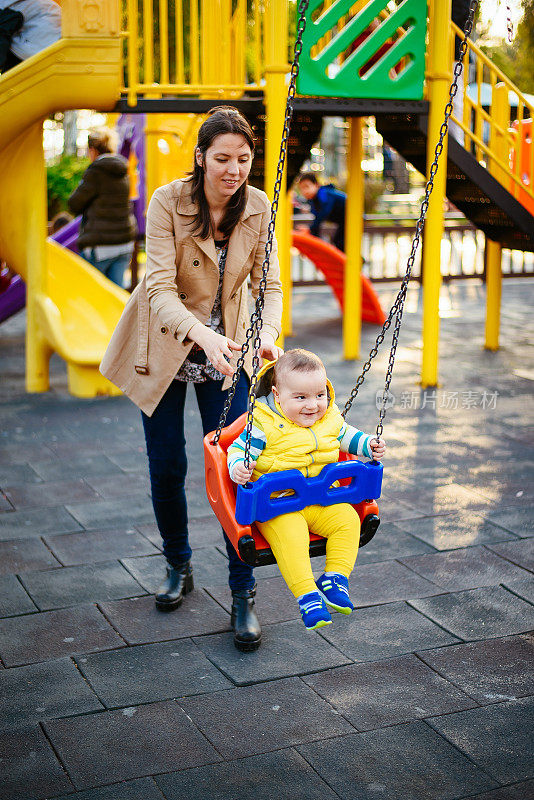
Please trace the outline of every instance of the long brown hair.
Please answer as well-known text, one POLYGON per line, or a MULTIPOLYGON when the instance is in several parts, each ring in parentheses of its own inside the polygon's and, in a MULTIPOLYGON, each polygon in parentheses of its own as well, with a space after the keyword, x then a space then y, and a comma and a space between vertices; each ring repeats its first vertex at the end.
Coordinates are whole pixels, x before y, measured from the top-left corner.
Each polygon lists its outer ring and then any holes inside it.
MULTIPOLYGON (((202 155, 203 161, 207 150, 211 145, 216 137, 222 134, 231 133, 243 135, 253 154, 254 150, 254 135, 248 122, 236 107, 229 106, 219 106, 212 109, 209 116, 204 122, 199 129, 196 147, 202 155)), ((193 220, 194 231, 203 239, 208 239, 212 231, 212 224, 209 206, 204 191, 204 168, 197 163, 195 150, 194 166, 191 175, 191 198, 198 207, 198 211, 193 220)), ((245 181, 230 199, 225 211, 224 217, 219 225, 219 229, 225 238, 229 237, 244 211, 247 200, 247 189, 248 181, 245 181)))

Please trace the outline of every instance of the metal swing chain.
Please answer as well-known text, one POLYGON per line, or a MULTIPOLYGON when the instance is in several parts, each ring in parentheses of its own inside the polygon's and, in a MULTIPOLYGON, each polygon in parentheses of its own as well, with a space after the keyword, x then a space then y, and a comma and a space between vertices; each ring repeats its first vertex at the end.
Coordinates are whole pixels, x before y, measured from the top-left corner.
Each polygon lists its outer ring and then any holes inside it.
POLYGON ((261 342, 260 335, 263 323, 262 315, 264 307, 264 297, 267 284, 267 278, 274 239, 275 225, 293 111, 293 100, 296 93, 296 81, 299 71, 299 61, 302 50, 302 39, 306 24, 305 16, 310 0, 300 0, 296 38, 285 112, 285 117, 272 204, 261 277, 254 309, 233 377, 215 434, 212 444, 218 443, 236 390, 238 380, 244 364, 245 357, 253 340, 252 374, 249 392, 249 403, 247 413, 245 451, 245 466, 248 467, 250 462, 250 444, 254 410, 256 397, 255 393, 260 362, 259 353, 261 342))
POLYGON ((357 395, 374 358, 377 354, 394 317, 395 321, 384 388, 376 431, 376 438, 380 439, 383 432, 383 424, 386 414, 386 406, 393 370, 405 299, 428 208, 440 157, 443 150, 443 143, 448 130, 448 122, 453 110, 453 102, 458 90, 458 81, 463 71, 463 60, 467 51, 467 40, 473 28, 474 17, 478 4, 478 0, 470 0, 469 12, 464 29, 464 36, 461 43, 459 57, 454 67, 454 77, 449 90, 449 99, 445 107, 444 119, 441 125, 439 139, 435 149, 434 160, 431 166, 427 183, 425 189, 425 196, 421 206, 419 218, 417 222, 410 255, 408 259, 406 271, 396 298, 378 336, 353 390, 343 409, 342 415, 345 417, 357 395))
POLYGON ((511 15, 511 7, 509 2, 506 3, 507 19, 507 33, 508 43, 512 43, 514 35, 514 29, 512 20, 511 15))

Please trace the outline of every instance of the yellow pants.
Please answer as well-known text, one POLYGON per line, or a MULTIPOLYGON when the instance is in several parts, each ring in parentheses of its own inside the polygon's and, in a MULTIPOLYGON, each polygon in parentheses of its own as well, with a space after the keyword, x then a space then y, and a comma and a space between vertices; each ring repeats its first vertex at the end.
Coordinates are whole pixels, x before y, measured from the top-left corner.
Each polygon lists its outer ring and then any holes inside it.
POLYGON ((281 515, 263 523, 256 522, 258 528, 271 547, 282 575, 295 597, 317 590, 312 571, 309 553, 309 531, 326 538, 326 571, 340 573, 348 578, 354 566, 358 550, 360 531, 360 519, 354 508, 350 504, 342 503, 324 507, 317 505, 309 506, 298 512, 281 515))

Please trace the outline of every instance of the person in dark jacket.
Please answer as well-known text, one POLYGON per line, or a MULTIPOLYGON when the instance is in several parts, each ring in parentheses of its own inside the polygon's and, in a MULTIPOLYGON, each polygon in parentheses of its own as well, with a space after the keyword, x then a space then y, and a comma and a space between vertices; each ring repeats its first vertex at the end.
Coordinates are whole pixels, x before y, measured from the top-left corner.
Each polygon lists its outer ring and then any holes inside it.
POLYGON ((346 194, 336 189, 333 184, 320 185, 314 173, 310 172, 301 174, 298 183, 299 190, 310 205, 313 214, 315 218, 309 230, 313 235, 320 236, 320 224, 325 221, 337 223, 337 229, 332 241, 335 246, 344 252, 345 246, 345 216, 346 194))
POLYGON ((88 139, 88 155, 92 162, 84 174, 81 182, 67 202, 73 214, 83 214, 77 245, 83 257, 116 284, 123 286, 124 273, 131 260, 137 229, 129 197, 130 190, 126 158, 112 153, 111 140, 111 131, 103 129, 89 133, 88 139))

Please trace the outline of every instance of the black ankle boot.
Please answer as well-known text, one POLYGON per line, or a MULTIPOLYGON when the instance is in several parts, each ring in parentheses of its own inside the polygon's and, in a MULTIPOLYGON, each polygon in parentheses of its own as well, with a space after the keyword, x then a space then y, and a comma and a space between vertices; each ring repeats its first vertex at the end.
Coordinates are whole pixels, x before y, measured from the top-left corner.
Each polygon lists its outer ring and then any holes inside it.
POLYGON ((194 586, 193 581, 192 563, 188 561, 181 564, 172 564, 168 561, 166 569, 167 574, 166 578, 158 589, 155 598, 155 604, 157 609, 163 611, 171 611, 177 608, 182 602, 185 594, 193 590, 194 586))
POLYGON ((234 631, 234 643, 236 648, 243 652, 251 652, 257 649, 261 643, 261 629, 259 621, 254 608, 255 603, 254 599, 256 592, 256 587, 250 590, 241 590, 232 592, 233 601, 231 615, 231 624, 234 631))

